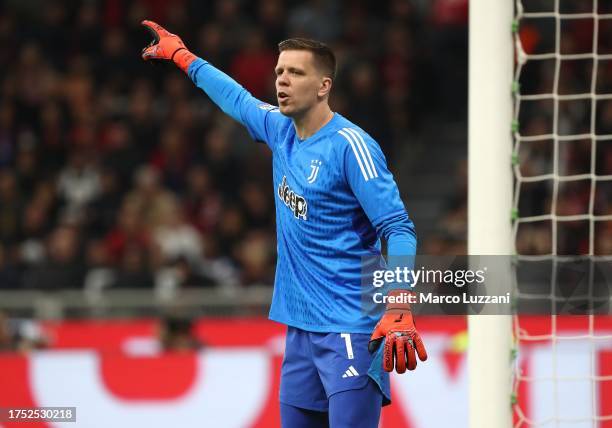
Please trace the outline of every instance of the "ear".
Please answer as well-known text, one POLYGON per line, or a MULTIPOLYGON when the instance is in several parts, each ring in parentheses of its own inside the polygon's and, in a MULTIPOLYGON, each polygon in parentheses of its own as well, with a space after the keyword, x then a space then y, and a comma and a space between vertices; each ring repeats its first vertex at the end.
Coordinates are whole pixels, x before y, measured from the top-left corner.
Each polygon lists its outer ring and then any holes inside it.
POLYGON ((318 93, 318 97, 323 97, 328 96, 331 90, 332 86, 332 80, 330 77, 324 76, 323 75, 318 93))

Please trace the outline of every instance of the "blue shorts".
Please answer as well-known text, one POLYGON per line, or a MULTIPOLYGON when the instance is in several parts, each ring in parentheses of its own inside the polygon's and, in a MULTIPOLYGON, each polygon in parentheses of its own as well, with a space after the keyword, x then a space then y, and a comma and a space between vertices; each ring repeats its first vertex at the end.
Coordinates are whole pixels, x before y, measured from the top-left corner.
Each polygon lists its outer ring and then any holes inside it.
POLYGON ((364 388, 370 379, 374 380, 383 396, 383 406, 390 403, 390 387, 389 374, 382 369, 382 345, 375 354, 370 354, 368 350, 369 335, 352 333, 318 333, 305 331, 294 327, 288 327, 284 358, 281 371, 280 394, 280 402, 304 409, 324 412, 328 411, 328 400, 333 394, 344 391, 364 388))

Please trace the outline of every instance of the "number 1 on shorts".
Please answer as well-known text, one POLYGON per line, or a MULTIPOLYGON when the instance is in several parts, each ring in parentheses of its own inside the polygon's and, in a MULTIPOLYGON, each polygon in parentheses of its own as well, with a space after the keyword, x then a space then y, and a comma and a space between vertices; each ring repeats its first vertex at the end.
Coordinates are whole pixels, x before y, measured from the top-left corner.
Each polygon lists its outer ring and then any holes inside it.
POLYGON ((345 341, 347 352, 348 359, 354 359, 354 356, 351 341, 350 334, 348 333, 343 333, 339 335, 345 340, 345 341))

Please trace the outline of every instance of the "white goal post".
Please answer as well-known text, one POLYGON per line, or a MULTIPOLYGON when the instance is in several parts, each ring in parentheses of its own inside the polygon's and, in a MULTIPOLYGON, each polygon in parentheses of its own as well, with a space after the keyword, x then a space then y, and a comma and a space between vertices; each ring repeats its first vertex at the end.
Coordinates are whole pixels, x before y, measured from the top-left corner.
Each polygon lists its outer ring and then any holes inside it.
MULTIPOLYGON (((511 134, 512 112, 513 45, 512 33, 513 2, 509 0, 469 0, 469 51, 468 180, 468 255, 511 255, 513 247, 511 220, 512 198, 512 138, 511 134)), ((470 315, 468 319, 469 417, 469 428, 508 428, 512 426, 511 394, 512 390, 511 375, 512 315, 470 315)))

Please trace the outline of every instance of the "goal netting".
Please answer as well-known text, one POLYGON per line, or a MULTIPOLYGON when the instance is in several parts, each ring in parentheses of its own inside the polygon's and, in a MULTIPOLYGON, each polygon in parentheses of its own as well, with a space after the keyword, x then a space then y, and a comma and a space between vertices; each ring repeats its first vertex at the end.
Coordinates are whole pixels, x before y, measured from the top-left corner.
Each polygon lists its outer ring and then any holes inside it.
POLYGON ((515 427, 540 426, 597 427, 612 426, 612 324, 608 315, 610 277, 606 276, 612 260, 612 0, 517 0, 515 7, 514 33, 515 51, 513 145, 514 190, 512 215, 515 252, 519 265, 530 264, 538 279, 536 286, 523 285, 517 280, 516 296, 523 309, 549 303, 551 315, 517 315, 512 318, 515 342, 512 404, 515 427))

